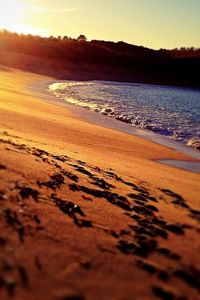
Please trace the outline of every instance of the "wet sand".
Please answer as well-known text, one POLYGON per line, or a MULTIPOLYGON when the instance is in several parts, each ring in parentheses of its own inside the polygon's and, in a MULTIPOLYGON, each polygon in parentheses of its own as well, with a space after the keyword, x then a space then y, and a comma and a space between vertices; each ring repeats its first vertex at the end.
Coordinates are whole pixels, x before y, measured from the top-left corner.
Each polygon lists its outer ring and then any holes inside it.
POLYGON ((26 86, 41 80, 54 80, 50 78, 14 70, 10 72, 0 71, 0 229, 0 299, 176 299, 198 299, 200 282, 199 239, 200 205, 199 200, 200 184, 200 175, 161 164, 155 161, 164 159, 192 161, 187 155, 138 137, 85 122, 79 115, 65 107, 46 102, 26 86))

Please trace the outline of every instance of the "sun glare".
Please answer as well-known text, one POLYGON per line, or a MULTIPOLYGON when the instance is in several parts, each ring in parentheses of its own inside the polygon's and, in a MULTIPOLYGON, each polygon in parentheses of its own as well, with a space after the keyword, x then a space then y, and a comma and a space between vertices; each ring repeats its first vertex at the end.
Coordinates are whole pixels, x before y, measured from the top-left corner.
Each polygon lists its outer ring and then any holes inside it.
POLYGON ((31 26, 27 23, 27 19, 25 22, 25 17, 27 13, 29 6, 22 0, 5 0, 5 2, 4 3, 0 3, 0 30, 5 29, 9 31, 18 33, 29 34, 45 36, 49 35, 49 31, 40 28, 36 28, 31 26))
POLYGON ((17 31, 17 29, 20 24, 20 20, 22 16, 22 8, 20 2, 17 0, 7 0, 0 4, 0 28, 2 29, 6 29, 12 31, 17 31))

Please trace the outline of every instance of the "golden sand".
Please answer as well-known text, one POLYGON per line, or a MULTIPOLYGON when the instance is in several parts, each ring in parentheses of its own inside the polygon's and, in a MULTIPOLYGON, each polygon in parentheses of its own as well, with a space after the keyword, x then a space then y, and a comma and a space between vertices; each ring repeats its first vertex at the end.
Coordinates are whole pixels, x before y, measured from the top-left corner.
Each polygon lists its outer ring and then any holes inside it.
POLYGON ((27 88, 28 84, 41 80, 51 80, 51 78, 13 70, 9 72, 0 71, 0 211, 1 215, 0 248, 0 299, 31 299, 158 299, 198 299, 198 271, 200 267, 199 252, 199 209, 200 175, 156 163, 156 159, 192 159, 183 154, 144 139, 88 123, 67 108, 43 101, 27 88))

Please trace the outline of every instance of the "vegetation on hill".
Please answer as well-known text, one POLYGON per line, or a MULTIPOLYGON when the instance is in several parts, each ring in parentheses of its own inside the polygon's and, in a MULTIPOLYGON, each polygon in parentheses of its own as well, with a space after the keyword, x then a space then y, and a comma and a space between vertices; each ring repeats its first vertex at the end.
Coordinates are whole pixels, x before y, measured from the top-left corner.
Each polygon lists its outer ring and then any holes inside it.
POLYGON ((124 42, 111 42, 94 40, 90 41, 82 34, 76 39, 68 38, 67 36, 54 38, 53 36, 45 38, 39 36, 25 35, 13 33, 4 30, 0 32, 0 64, 21 69, 53 76, 62 79, 76 79, 80 80, 97 79, 138 82, 147 83, 164 84, 179 85, 195 87, 200 87, 200 78, 198 74, 200 67, 200 49, 190 48, 184 48, 169 50, 162 49, 158 50, 151 49, 140 46, 131 45, 124 42))

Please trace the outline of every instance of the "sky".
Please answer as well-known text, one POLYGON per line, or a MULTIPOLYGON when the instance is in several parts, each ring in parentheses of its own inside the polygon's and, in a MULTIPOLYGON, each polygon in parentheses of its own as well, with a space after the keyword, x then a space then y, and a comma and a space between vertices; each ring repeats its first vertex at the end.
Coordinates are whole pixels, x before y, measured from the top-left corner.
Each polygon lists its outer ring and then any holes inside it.
POLYGON ((145 46, 150 48, 157 49, 163 48, 170 49, 178 47, 200 47, 200 0, 72 0, 0 0, 0 28, 22 33, 30 33, 36 35, 48 36, 52 35, 57 36, 66 36, 76 38, 82 33, 90 40, 94 39, 116 41, 124 41, 132 44, 145 46))

